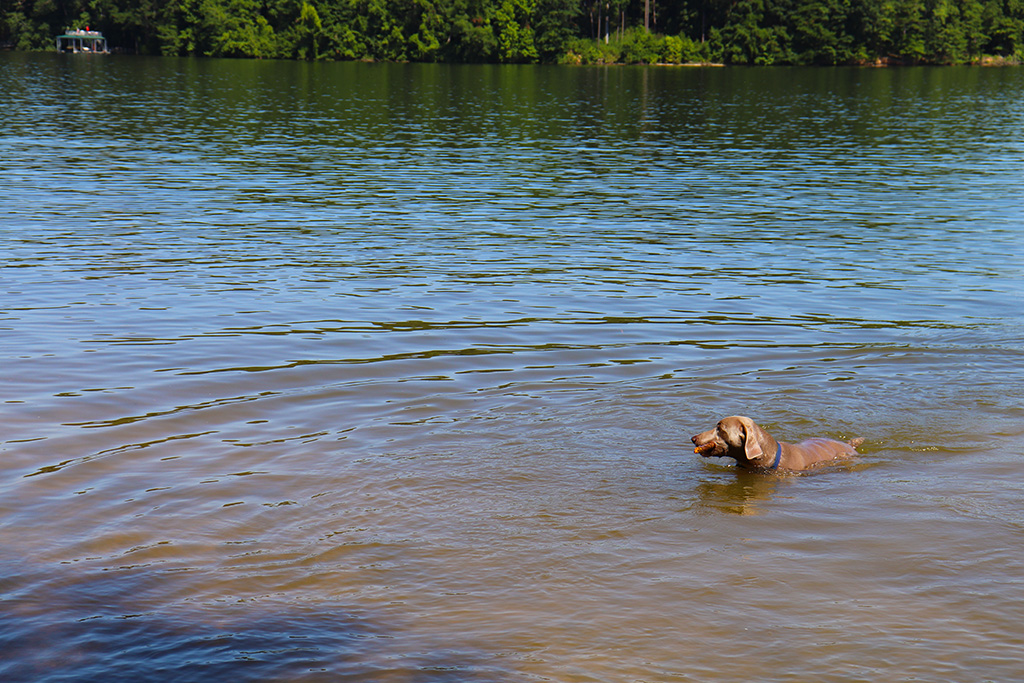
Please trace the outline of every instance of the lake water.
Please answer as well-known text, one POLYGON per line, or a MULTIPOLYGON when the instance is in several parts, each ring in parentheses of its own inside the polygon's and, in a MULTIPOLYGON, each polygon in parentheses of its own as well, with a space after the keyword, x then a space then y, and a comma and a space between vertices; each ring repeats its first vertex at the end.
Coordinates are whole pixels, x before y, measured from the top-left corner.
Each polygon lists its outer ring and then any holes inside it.
POLYGON ((0 678, 6 681, 925 681, 1010 681, 1024 676, 1024 69, 708 69, 322 64, 0 53, 0 249, 4 284, 0 296, 0 678), (857 462, 801 476, 747 474, 694 454, 688 437, 730 414, 748 414, 780 439, 866 437, 857 462))

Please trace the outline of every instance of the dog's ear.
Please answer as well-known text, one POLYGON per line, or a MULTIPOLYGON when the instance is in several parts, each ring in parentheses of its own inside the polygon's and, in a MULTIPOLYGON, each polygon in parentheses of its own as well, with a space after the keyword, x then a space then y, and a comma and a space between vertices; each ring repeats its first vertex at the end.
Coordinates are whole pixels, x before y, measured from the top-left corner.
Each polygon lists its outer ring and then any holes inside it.
POLYGON ((763 451, 760 444, 759 431, 758 427, 751 421, 746 420, 743 422, 744 436, 744 451, 747 459, 755 461, 763 457, 763 451))

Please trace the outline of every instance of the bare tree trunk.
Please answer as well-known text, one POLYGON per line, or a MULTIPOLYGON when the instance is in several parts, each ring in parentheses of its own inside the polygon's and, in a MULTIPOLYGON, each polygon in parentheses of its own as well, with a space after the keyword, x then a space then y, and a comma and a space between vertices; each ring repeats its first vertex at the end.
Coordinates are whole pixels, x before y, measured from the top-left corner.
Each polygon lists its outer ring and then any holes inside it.
POLYGON ((705 43, 708 37, 708 29, 707 10, 708 0, 702 0, 701 5, 701 44, 705 43))

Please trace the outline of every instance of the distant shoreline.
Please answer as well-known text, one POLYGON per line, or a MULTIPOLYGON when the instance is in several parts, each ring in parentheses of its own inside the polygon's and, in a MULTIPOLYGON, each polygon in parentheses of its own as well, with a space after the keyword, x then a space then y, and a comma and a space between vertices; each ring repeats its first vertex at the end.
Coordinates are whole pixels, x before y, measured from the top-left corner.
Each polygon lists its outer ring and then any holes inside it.
MULTIPOLYGON (((554 62, 538 62, 512 63, 496 61, 492 62, 432 61, 375 59, 366 57, 355 59, 322 59, 314 61, 325 63, 359 62, 377 64, 409 64, 413 63, 430 64, 518 65, 594 67, 644 66, 686 68, 784 68, 788 67, 811 68, 903 68, 926 67, 935 68, 968 66, 973 67, 1024 67, 1024 59, 995 55, 962 62, 948 63, 890 58, 833 64, 803 64, 779 63, 764 65, 717 62, 626 62, 622 61, 594 62, 565 59, 554 62)), ((124 56, 163 57, 209 59, 228 59, 264 61, 286 61, 311 63, 315 60, 305 60, 293 57, 271 57, 241 56, 231 57, 208 55, 175 55, 145 54, 114 46, 109 48, 109 53, 124 56)), ((53 53, 53 50, 20 50, 8 43, 0 45, 0 52, 21 52, 27 54, 53 53)))
POLYGON ((768 65, 754 65, 737 63, 731 64, 720 62, 685 62, 681 63, 665 62, 642 63, 638 62, 559 62, 558 65, 587 67, 604 66, 645 66, 695 68, 705 67, 742 68, 784 68, 788 67, 809 68, 909 68, 920 67, 939 68, 968 66, 973 67, 1017 67, 1024 66, 1024 62, 1020 59, 1000 56, 986 56, 975 60, 958 63, 940 63, 921 61, 900 60, 896 58, 835 64, 792 64, 784 63, 768 65))

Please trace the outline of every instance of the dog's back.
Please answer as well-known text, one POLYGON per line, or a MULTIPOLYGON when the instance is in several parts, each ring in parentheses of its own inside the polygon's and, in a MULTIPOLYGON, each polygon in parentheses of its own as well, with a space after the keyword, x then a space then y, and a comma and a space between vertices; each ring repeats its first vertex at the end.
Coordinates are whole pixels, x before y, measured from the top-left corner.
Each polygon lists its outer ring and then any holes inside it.
POLYGON ((856 455, 856 446, 863 442, 863 437, 846 442, 842 442, 826 438, 810 438, 795 445, 793 456, 800 461, 792 463, 802 469, 810 465, 856 455))

